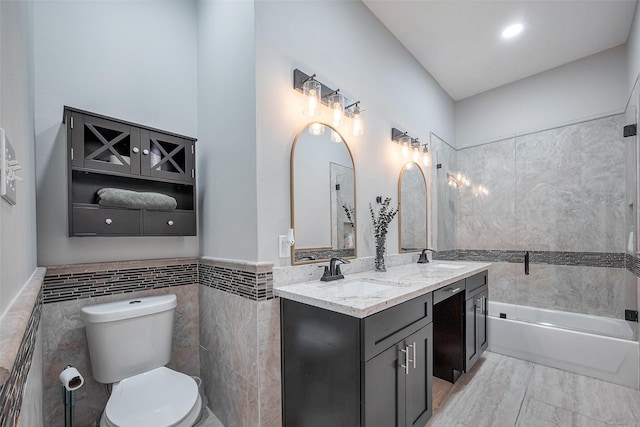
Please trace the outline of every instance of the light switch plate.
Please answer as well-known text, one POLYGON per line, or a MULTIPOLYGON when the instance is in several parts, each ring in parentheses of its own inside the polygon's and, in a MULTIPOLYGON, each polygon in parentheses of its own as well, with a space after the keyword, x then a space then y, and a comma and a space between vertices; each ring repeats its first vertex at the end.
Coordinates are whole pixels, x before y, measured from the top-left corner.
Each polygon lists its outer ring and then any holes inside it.
POLYGON ((290 257, 291 253, 291 246, 288 239, 286 235, 279 235, 279 257, 281 258, 285 258, 290 257))
POLYGON ((16 180, 8 180, 8 163, 16 158, 14 149, 13 148, 6 137, 4 129, 0 128, 0 196, 12 205, 16 204, 16 180))

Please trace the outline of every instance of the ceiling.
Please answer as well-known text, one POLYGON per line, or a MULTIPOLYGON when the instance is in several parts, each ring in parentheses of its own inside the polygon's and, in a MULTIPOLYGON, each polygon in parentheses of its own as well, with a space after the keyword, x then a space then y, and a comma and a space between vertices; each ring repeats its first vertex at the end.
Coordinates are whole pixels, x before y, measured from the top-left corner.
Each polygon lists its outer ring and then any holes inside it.
POLYGON ((430 0, 363 0, 366 5, 415 57, 453 99, 457 101, 625 43, 629 33, 636 4, 635 0, 430 0), (524 26, 522 34, 507 40, 501 38, 502 29, 515 22, 521 22, 524 26))

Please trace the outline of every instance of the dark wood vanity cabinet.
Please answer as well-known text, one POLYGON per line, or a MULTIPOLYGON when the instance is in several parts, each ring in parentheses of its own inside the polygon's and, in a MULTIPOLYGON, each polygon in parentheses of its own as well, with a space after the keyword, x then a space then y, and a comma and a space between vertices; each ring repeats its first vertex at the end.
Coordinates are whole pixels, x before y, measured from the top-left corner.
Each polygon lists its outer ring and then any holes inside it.
POLYGON ((487 306, 488 296, 487 270, 466 279, 465 321, 465 372, 469 371, 477 361, 481 355, 488 347, 487 327, 488 321, 488 310, 487 306))
POLYGON ((434 291, 434 375, 449 382, 455 382, 463 372, 469 372, 481 355, 488 348, 487 329, 488 314, 487 305, 488 295, 487 270, 466 278, 434 291))
POLYGON ((65 106, 63 120, 66 125, 67 135, 69 214, 69 236, 185 236, 196 235, 195 143, 195 139, 65 106), (97 203, 97 190, 109 187, 144 192, 153 192, 165 194, 174 198, 177 203, 177 209, 168 211, 139 210, 103 207, 97 203))
POLYGON ((283 422, 288 427, 322 426, 403 427, 423 427, 432 414, 432 353, 433 349, 432 306, 432 294, 427 294, 362 319, 284 299, 281 306, 282 326, 283 422))

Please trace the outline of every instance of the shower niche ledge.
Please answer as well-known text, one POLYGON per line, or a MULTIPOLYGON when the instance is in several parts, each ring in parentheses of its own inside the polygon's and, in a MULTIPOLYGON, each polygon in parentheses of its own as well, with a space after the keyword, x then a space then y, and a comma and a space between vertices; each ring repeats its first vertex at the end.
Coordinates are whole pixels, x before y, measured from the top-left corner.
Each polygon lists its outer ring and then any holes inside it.
POLYGON ((196 236, 195 138, 185 136, 70 107, 64 107, 63 121, 66 125, 67 137, 68 231, 69 236, 196 236), (115 189, 116 197, 109 200, 98 195, 100 189, 115 189), (159 193, 152 196, 143 193, 159 193))

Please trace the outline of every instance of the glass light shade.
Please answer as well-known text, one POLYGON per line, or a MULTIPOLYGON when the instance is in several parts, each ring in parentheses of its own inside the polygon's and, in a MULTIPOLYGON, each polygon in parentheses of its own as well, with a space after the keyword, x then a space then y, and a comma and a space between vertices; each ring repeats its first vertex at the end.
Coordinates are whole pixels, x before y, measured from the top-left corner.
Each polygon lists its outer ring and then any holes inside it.
POLYGON ((410 162, 406 164, 405 169, 405 170, 409 170, 413 169, 414 162, 410 162))
POLYGON ((303 111, 304 114, 309 117, 315 117, 320 115, 321 101, 321 85, 318 81, 314 80, 308 80, 303 83, 303 93, 305 96, 305 105, 303 111))
POLYGON ((424 166, 429 167, 430 167, 431 163, 431 157, 430 153, 426 144, 423 146, 422 147, 422 159, 424 166))
POLYGON ((325 126, 321 123, 315 122, 317 123, 312 123, 309 127, 309 133, 312 135, 316 136, 324 134, 325 130, 325 126))
POLYGON ((359 136, 363 134, 364 132, 364 124, 360 109, 357 104, 354 108, 352 119, 353 119, 353 132, 354 136, 359 136))
POLYGON ((331 130, 331 141, 334 142, 338 143, 342 142, 342 139, 339 133, 333 130, 331 130))
POLYGON ((344 115, 345 99, 343 96, 338 93, 333 94, 328 96, 328 104, 331 110, 332 114, 332 122, 334 127, 338 127, 344 115))
POLYGON ((416 163, 418 163, 420 159, 420 152, 421 154, 420 148, 418 145, 414 145, 412 148, 412 153, 413 161, 416 163))
POLYGON ((399 138, 399 142, 402 150, 402 154, 404 158, 408 158, 409 156, 411 142, 411 138, 408 136, 403 136, 399 138))

